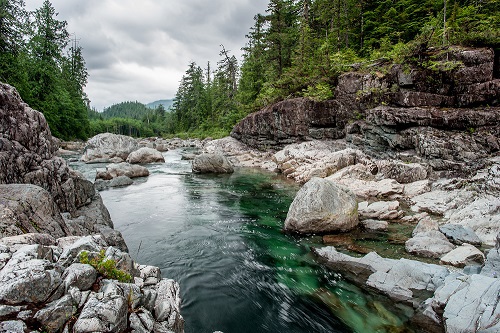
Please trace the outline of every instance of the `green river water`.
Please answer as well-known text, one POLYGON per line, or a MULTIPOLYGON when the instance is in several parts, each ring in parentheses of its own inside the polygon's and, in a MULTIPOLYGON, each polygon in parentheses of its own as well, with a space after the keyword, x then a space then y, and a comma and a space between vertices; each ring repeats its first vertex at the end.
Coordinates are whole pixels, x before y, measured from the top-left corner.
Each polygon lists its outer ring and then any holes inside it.
MULTIPOLYGON (((110 212, 116 228, 122 232, 133 258, 142 264, 160 266, 163 276, 177 280, 181 284, 182 314, 186 320, 185 333, 199 333, 219 330, 225 333, 264 332, 413 332, 408 323, 408 312, 389 302, 386 298, 368 293, 344 280, 341 276, 317 264, 311 253, 311 247, 325 246, 321 236, 300 237, 284 234, 282 229, 288 208, 298 189, 298 185, 275 174, 253 169, 237 169, 233 175, 195 175, 190 172, 190 162, 181 160, 181 151, 164 152, 166 163, 149 166, 151 175, 127 187, 102 191, 101 195, 110 212)), ((347 235, 340 249, 352 253, 374 249, 383 256, 396 257, 404 256, 402 241, 412 231, 409 226, 392 225, 389 233, 352 233, 347 235)), ((92 179, 94 167, 77 162, 72 165, 92 179)))

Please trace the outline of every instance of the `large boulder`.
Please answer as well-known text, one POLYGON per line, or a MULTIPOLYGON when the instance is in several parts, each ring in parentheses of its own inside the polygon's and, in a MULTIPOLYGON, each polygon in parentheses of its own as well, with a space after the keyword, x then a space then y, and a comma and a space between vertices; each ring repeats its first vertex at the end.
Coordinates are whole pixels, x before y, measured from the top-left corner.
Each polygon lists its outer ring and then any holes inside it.
POLYGON ((219 153, 207 154, 209 153, 203 153, 195 157, 192 163, 192 168, 193 172, 198 173, 233 173, 234 170, 231 164, 225 156, 219 153))
POLYGON ((20 183, 37 185, 49 191, 61 211, 66 212, 71 212, 88 203, 94 192, 93 186, 80 174, 70 169, 64 159, 54 156, 58 148, 57 140, 53 138, 47 123, 42 113, 32 109, 26 104, 22 100, 15 88, 0 82, 0 171, 0 184, 20 183))
POLYGON ((130 153, 125 161, 131 164, 138 164, 159 163, 164 163, 165 160, 161 152, 155 149, 147 147, 142 147, 137 150, 130 153))
POLYGON ((88 140, 83 154, 81 160, 86 163, 111 163, 109 162, 117 163, 125 161, 131 152, 136 151, 139 147, 137 141, 131 137, 109 133, 101 133, 88 140))
POLYGON ((358 217, 358 206, 355 195, 346 188, 331 181, 326 179, 316 178, 312 178, 298 192, 290 207, 286 218, 284 227, 287 231, 303 233, 316 233, 339 232, 349 231, 357 226, 359 222, 358 217))

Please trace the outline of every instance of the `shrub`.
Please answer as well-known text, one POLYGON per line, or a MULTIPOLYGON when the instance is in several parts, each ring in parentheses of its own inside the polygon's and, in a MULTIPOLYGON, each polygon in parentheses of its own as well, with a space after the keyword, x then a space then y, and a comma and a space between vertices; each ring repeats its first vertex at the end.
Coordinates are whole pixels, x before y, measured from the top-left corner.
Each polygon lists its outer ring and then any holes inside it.
POLYGON ((80 262, 83 264, 88 264, 94 267, 103 277, 116 280, 127 283, 132 281, 131 275, 117 268, 114 260, 105 258, 105 251, 101 250, 97 256, 89 259, 89 253, 86 251, 82 251, 80 254, 80 262))

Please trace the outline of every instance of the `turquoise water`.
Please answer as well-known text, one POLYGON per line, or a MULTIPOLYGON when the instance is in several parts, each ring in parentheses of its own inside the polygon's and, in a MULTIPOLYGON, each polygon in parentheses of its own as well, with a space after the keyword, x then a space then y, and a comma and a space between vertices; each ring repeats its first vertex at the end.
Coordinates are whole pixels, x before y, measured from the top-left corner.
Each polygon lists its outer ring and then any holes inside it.
MULTIPOLYGON (((233 175, 196 175, 191 173, 189 161, 181 161, 179 151, 171 151, 164 154, 167 163, 150 166, 151 175, 128 187, 108 190, 100 192, 110 212, 116 228, 122 232, 132 255, 139 263, 160 266, 163 276, 177 280, 181 284, 182 302, 182 313, 186 321, 186 333, 212 332, 218 330, 228 333, 267 332, 412 332, 405 324, 406 314, 392 307, 385 299, 370 295, 345 281, 338 275, 317 264, 311 255, 310 246, 323 246, 321 237, 300 238, 284 234, 282 228, 288 208, 298 189, 297 185, 274 174, 252 169, 238 169, 233 175)), ((361 242, 377 242, 377 236, 357 235, 361 242)))

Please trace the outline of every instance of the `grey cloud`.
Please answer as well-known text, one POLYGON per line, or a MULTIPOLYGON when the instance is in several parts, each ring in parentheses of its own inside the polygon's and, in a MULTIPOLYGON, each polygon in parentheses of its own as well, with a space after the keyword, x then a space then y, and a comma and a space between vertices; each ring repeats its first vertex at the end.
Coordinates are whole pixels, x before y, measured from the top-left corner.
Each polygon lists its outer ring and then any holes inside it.
MULTIPOLYGON (((157 99, 172 98, 177 90, 178 84, 190 61, 194 61, 203 68, 209 60, 213 65, 219 60, 220 43, 238 57, 246 41, 245 37, 253 23, 253 17, 258 13, 264 13, 268 0, 203 0, 145 0, 139 1, 131 0, 51 0, 61 19, 68 21, 68 30, 75 33, 80 41, 89 72, 89 82, 86 89, 94 107, 100 109, 111 104, 127 100, 136 100, 146 103, 157 99)), ((27 9, 32 10, 40 6, 40 0, 26 0, 27 9)))

